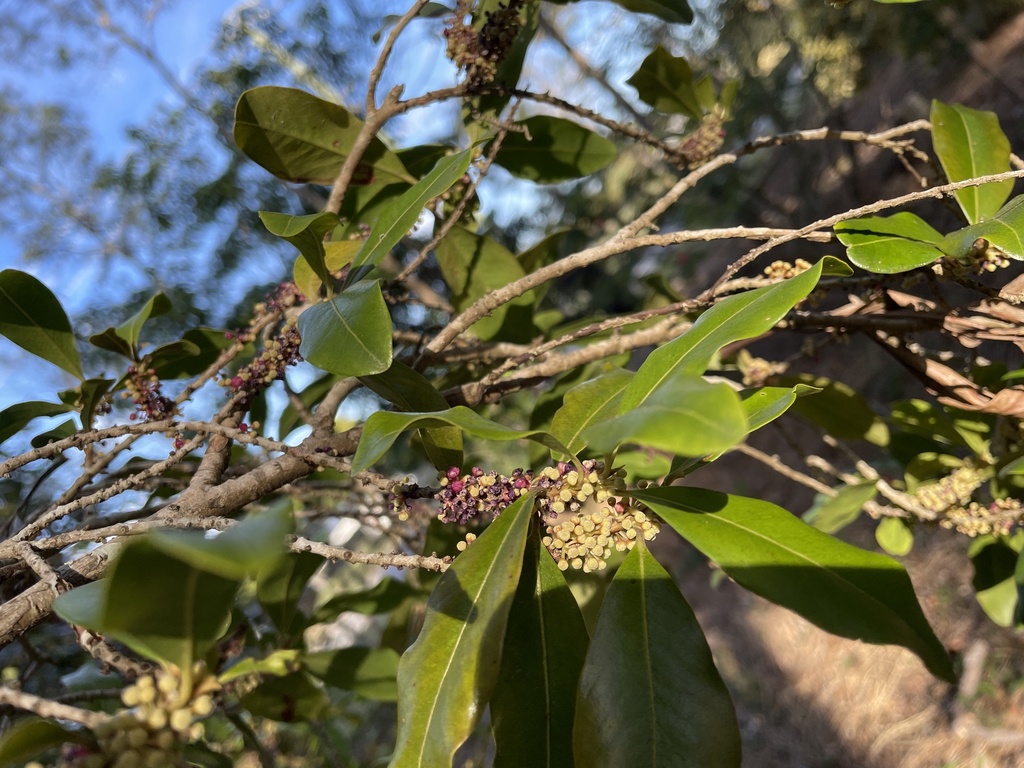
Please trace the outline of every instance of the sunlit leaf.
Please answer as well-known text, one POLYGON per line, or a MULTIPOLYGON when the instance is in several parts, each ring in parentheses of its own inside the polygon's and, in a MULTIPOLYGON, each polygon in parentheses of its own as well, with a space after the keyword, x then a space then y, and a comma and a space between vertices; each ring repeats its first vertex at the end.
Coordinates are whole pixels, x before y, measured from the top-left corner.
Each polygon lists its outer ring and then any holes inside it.
POLYGON ((880 547, 890 555, 902 557, 906 555, 911 551, 914 541, 913 534, 904 522, 897 518, 883 518, 875 529, 875 538, 880 547))
POLYGON ((576 453, 586 445, 582 433, 589 427, 615 415, 619 399, 623 391, 633 377, 633 372, 622 369, 616 369, 576 386, 565 393, 562 405, 554 415, 551 422, 551 433, 566 445, 569 450, 576 453))
POLYGON ((357 376, 380 373, 388 369, 392 361, 392 326, 390 314, 382 294, 379 281, 368 281, 355 284, 328 301, 318 303, 304 311, 299 317, 300 353, 304 359, 325 371, 342 376, 357 376))
POLYGON ((639 68, 626 82, 636 89, 640 98, 659 112, 684 114, 696 120, 700 120, 704 113, 697 91, 695 90, 693 73, 685 57, 675 57, 659 45, 644 60, 639 68))
POLYGON ((23 765, 47 751, 66 744, 77 743, 88 744, 91 740, 84 730, 74 730, 61 725, 54 721, 33 717, 27 717, 16 722, 7 728, 0 737, 0 768, 11 766, 23 765))
MULTIPOLYGON (((311 270, 324 285, 331 286, 330 268, 326 264, 326 252, 323 240, 325 235, 335 229, 341 223, 336 213, 328 211, 304 216, 294 216, 277 212, 259 211, 259 217, 269 232, 287 241, 297 248, 311 270)), ((315 297, 318 291, 312 291, 308 295, 315 297)))
POLYGON ((837 237, 847 248, 847 254, 851 262, 862 268, 875 273, 888 274, 903 272, 929 264, 945 255, 940 246, 944 237, 919 217, 909 212, 902 212, 890 216, 866 217, 839 222, 834 227, 837 237))
POLYGON ((835 496, 827 496, 819 495, 814 504, 802 517, 805 522, 826 533, 834 533, 848 525, 858 518, 865 504, 874 498, 876 491, 875 482, 865 482, 854 485, 846 485, 838 489, 835 496))
POLYGON ((962 257, 968 254, 972 249, 976 240, 980 238, 984 239, 1010 257, 1024 261, 1024 194, 1012 199, 989 219, 949 234, 945 239, 943 248, 953 256, 962 257))

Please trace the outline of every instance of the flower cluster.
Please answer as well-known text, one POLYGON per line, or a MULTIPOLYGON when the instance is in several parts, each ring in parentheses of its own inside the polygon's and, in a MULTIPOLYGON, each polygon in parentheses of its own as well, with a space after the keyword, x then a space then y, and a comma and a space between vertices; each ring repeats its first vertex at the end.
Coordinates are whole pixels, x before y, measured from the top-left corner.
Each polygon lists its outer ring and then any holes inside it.
POLYGON ((945 511, 945 517, 938 522, 940 526, 947 529, 954 529, 961 533, 971 537, 986 535, 1008 536, 1016 524, 1020 524, 1024 514, 1024 506, 1018 499, 1006 498, 997 500, 987 505, 972 502, 968 505, 952 507, 945 511))
POLYGON ((481 85, 491 82, 496 75, 498 64, 505 59, 522 26, 522 21, 519 12, 527 0, 510 0, 506 3, 500 3, 496 10, 485 13, 485 19, 479 33, 465 20, 472 10, 473 0, 459 0, 454 15, 448 20, 444 33, 447 43, 447 55, 458 67, 466 72, 467 82, 473 85, 481 85))
POLYGON ((439 478, 441 487, 434 497, 440 504, 437 518, 443 522, 463 525, 483 513, 491 519, 498 516, 503 510, 527 492, 534 481, 531 470, 516 469, 511 476, 498 475, 495 471, 485 472, 478 467, 473 467, 469 474, 461 475, 458 467, 452 467, 439 478))
POLYGON ((200 720, 211 714, 215 707, 213 695, 220 688, 213 676, 204 676, 201 668, 199 681, 184 698, 180 677, 167 671, 160 671, 155 676, 145 675, 122 691, 121 698, 126 708, 107 717, 92 729, 97 741, 98 750, 81 745, 69 745, 64 752, 64 763, 70 768, 172 768, 184 764, 182 750, 184 745, 203 739, 204 727, 200 720))
POLYGON ((173 401, 161 393, 161 383, 156 374, 155 370, 147 368, 141 369, 134 365, 130 365, 127 371, 124 397, 130 398, 137 408, 128 418, 132 420, 142 419, 156 421, 172 418, 175 411, 175 405, 173 401))
POLYGON ((775 280, 789 279, 797 275, 810 268, 811 264, 805 260, 798 258, 794 263, 778 260, 773 262, 762 271, 767 278, 775 280))
POLYGON ((704 116, 699 126, 684 139, 678 149, 679 153, 690 167, 698 166, 714 155, 722 145, 726 134, 723 128, 723 118, 721 114, 711 113, 704 116))
POLYGON ((634 548, 637 539, 652 540, 660 530, 660 525, 641 510, 618 502, 611 505, 600 506, 595 512, 575 514, 560 522, 548 526, 542 542, 548 549, 560 569, 564 571, 571 567, 587 573, 604 569, 607 564, 606 560, 613 551, 624 551, 634 548))
POLYGON ((937 482, 922 486, 914 494, 915 501, 929 511, 941 513, 955 506, 961 506, 967 503, 973 494, 986 480, 988 473, 983 470, 970 467, 962 467, 957 469, 937 482))
POLYGON ((231 377, 222 379, 220 385, 229 388, 232 396, 237 396, 239 405, 243 407, 248 406, 261 391, 278 379, 282 378, 287 367, 301 361, 299 350, 301 340, 294 320, 289 320, 278 335, 269 340, 258 357, 231 377))

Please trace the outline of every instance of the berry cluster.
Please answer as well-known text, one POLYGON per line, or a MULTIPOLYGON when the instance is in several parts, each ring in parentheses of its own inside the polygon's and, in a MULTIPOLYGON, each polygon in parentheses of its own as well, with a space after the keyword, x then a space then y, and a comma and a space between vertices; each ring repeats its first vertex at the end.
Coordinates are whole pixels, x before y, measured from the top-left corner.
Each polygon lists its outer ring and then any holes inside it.
POLYGON ((954 529, 961 533, 971 537, 982 535, 1008 536, 1016 525, 1019 525, 1024 517, 1024 506, 1018 499, 1007 498, 996 500, 987 506, 973 501, 969 505, 952 507, 945 511, 945 517, 938 522, 940 526, 947 529, 954 529))
POLYGON ((281 312, 305 301, 305 297, 293 282, 283 282, 265 300, 254 305, 253 310, 253 316, 246 329, 237 331, 229 331, 224 334, 227 339, 236 340, 244 344, 254 341, 256 337, 256 330, 267 316, 274 313, 281 312))
POLYGON ((938 513, 944 512, 950 508, 967 504, 973 494, 987 479, 988 473, 983 470, 970 467, 961 467, 936 482, 919 487, 914 495, 915 501, 927 510, 938 513))
POLYGON ((134 365, 130 365, 127 371, 124 397, 132 400, 136 407, 136 411, 129 415, 130 420, 144 419, 156 421, 172 418, 175 411, 175 406, 172 400, 161 393, 161 383, 153 369, 141 369, 134 365))
POLYGON ((153 676, 143 676, 122 691, 121 698, 126 708, 111 715, 92 729, 99 749, 90 749, 81 745, 70 745, 64 752, 64 764, 70 768, 175 768, 184 764, 182 749, 185 744, 203 739, 204 727, 200 720, 210 715, 215 707, 213 695, 220 687, 212 676, 201 677, 191 691, 183 696, 180 676, 164 670, 153 676))
POLYGON ((440 478, 441 489, 433 496, 440 504, 437 518, 443 522, 464 525, 481 514, 487 514, 491 520, 528 491, 533 483, 532 471, 518 468, 509 476, 499 475, 493 471, 486 473, 478 467, 473 467, 469 474, 461 475, 458 467, 451 467, 440 478))
POLYGON ((797 275, 810 268, 811 264, 805 260, 798 258, 794 263, 778 260, 773 262, 763 270, 764 275, 770 279, 777 280, 788 279, 797 275))
POLYGON ((571 567, 586 573, 605 569, 607 559, 613 551, 625 551, 633 548, 639 536, 648 541, 653 539, 660 530, 660 525, 640 510, 619 502, 603 506, 591 513, 572 514, 569 518, 548 526, 542 542, 563 572, 571 567))
POLYGON ((716 113, 711 113, 704 116, 700 125, 685 138, 678 149, 680 155, 691 168, 703 163, 715 154, 723 144, 726 133, 722 127, 723 123, 723 115, 716 113))
POLYGON ((289 320, 278 335, 269 340, 260 355, 230 378, 223 378, 219 385, 230 388, 230 394, 238 398, 239 405, 244 408, 249 405, 260 392, 278 379, 282 378, 287 367, 301 361, 299 350, 301 341, 295 320, 289 320))
POLYGON ((505 59, 523 24, 519 12, 527 0, 510 0, 506 3, 500 3, 496 10, 485 13, 485 20, 479 32, 464 20, 472 12, 473 0, 459 0, 454 15, 448 19, 444 34, 447 41, 447 56, 466 73, 467 82, 474 86, 491 82, 496 75, 498 64, 505 59))

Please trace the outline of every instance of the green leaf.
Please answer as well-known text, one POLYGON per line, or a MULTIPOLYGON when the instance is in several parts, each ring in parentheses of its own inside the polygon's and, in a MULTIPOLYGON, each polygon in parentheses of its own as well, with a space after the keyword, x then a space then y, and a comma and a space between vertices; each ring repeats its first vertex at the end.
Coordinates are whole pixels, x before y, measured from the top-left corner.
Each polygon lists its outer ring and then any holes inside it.
POLYGON ((72 624, 82 626, 95 631, 104 631, 104 616, 109 578, 94 582, 90 582, 59 595, 54 602, 54 611, 62 618, 72 624))
POLYGON ((12 269, 0 270, 0 334, 32 354, 50 362, 80 379, 84 378, 74 336, 69 320, 58 300, 48 288, 31 275, 12 269))
POLYGON ((78 427, 73 419, 68 419, 49 430, 36 436, 31 439, 30 443, 33 448, 39 448, 53 442, 59 441, 71 436, 78 432, 78 427))
MULTIPOLYGON (((233 340, 228 338, 223 330, 207 328, 199 328, 186 331, 179 343, 189 346, 178 346, 178 341, 159 347, 147 356, 150 366, 161 380, 188 378, 198 375, 215 363, 222 352, 233 344, 233 340)), ((240 357, 246 357, 244 351, 240 357)))
MULTIPOLYGON (((452 303, 457 311, 462 311, 483 296, 526 275, 517 257, 490 237, 477 235, 463 227, 455 226, 439 244, 436 251, 441 272, 452 291, 452 303)), ((515 343, 525 343, 536 335, 533 321, 535 292, 530 291, 496 308, 487 316, 472 325, 469 331, 479 339, 509 341, 515 343)))
POLYGON ((217 677, 218 682, 224 684, 234 680, 252 675, 271 675, 281 677, 297 671, 299 667, 299 659, 301 652, 296 649, 279 649, 262 658, 245 658, 231 666, 217 677))
MULTIPOLYGON (((362 383, 382 398, 396 405, 400 410, 408 412, 425 412, 447 410, 450 405, 425 376, 399 361, 394 360, 388 370, 380 374, 361 377, 362 383)), ((463 459, 463 444, 461 431, 453 426, 420 431, 427 456, 439 471, 452 466, 461 466, 463 459)))
POLYGON ((640 539, 610 582, 580 679, 573 746, 577 765, 607 768, 740 768, 740 735, 731 699, 713 661, 706 639, 692 611, 666 571, 657 562, 640 539))
POLYGON ((823 274, 850 274, 849 267, 837 259, 825 257, 815 265, 797 276, 777 284, 726 298, 701 315, 688 331, 653 352, 641 366, 625 391, 619 405, 619 412, 623 413, 636 407, 662 383, 674 375, 685 374, 702 375, 715 354, 725 346, 739 340, 756 337, 768 331, 814 288, 823 274))
POLYGON ((252 691, 241 698, 241 705, 252 714, 281 722, 317 721, 331 702, 326 693, 306 671, 299 671, 280 677, 271 677, 264 680, 252 691))
POLYGON ((196 568, 225 578, 238 580, 255 575, 262 569, 273 567, 286 552, 285 539, 293 530, 290 512, 281 507, 266 511, 251 513, 227 530, 212 538, 195 531, 162 530, 150 536, 151 543, 166 553, 196 568))
POLYGON ((577 687, 588 645, 587 630, 578 606, 564 578, 535 531, 525 549, 522 571, 509 615, 498 679, 490 704, 492 724, 496 745, 494 768, 573 768, 572 737, 577 687))
MULTIPOLYGON (((338 215, 329 211, 303 216, 294 216, 277 212, 259 211, 259 217, 269 232, 287 241, 297 248, 311 270, 330 291, 331 282, 330 271, 325 261, 326 253, 323 237, 341 224, 338 215)), ((307 294, 313 297, 317 296, 317 290, 307 294)))
POLYGON ((328 301, 319 303, 305 310, 299 317, 300 353, 305 360, 325 371, 341 376, 358 376, 381 373, 390 367, 393 355, 391 318, 382 294, 379 280, 355 284, 328 301))
POLYGON ((307 622, 299 607, 299 602, 309 580, 324 562, 323 557, 307 552, 290 552, 278 560, 260 569, 256 579, 256 596, 267 615, 282 634, 289 638, 299 633, 307 622))
POLYGON ((13 405, 0 412, 0 444, 23 430, 33 419, 53 416, 72 411, 72 406, 61 403, 50 403, 42 401, 30 401, 13 405))
POLYGON ((974 571, 972 581, 978 603, 993 622, 1000 626, 1007 627, 1013 626, 1019 602, 1018 586, 1015 582, 1015 575, 1024 541, 1024 536, 1019 532, 1011 537, 981 536, 970 543, 969 554, 974 571))
POLYGON ((805 522, 826 533, 834 533, 848 525, 858 518, 864 505, 876 495, 875 482, 866 482, 855 485, 846 485, 839 489, 835 496, 819 496, 813 506, 802 516, 805 522))
POLYGON ((22 765, 45 752, 69 743, 89 743, 90 739, 84 731, 66 728, 53 721, 34 717, 27 717, 16 722, 0 735, 0 768, 9 766, 22 765))
MULTIPOLYGON (((274 86, 262 86, 243 92, 235 109, 234 139, 239 148, 250 158, 277 177, 290 182, 306 182, 328 185, 333 183, 357 139, 364 124, 342 107, 299 90, 274 86)), ((373 138, 361 158, 356 178, 366 184, 372 180, 390 183, 415 181, 395 155, 378 138, 373 138)))
POLYGON ((792 387, 762 387, 754 389, 745 390, 740 393, 741 405, 747 419, 747 432, 753 432, 780 417, 801 397, 815 394, 821 391, 819 388, 802 384, 798 384, 792 387))
POLYGON ((98 405, 114 383, 113 379, 99 378, 92 378, 82 382, 77 389, 76 405, 81 414, 81 420, 84 429, 90 428, 98 405))
MULTIPOLYGON (((362 246, 362 240, 343 240, 336 242, 327 242, 322 244, 324 249, 324 263, 328 272, 338 271, 351 262, 355 255, 362 246)), ((303 295, 311 299, 318 297, 321 285, 326 283, 315 273, 305 257, 301 257, 296 260, 293 270, 293 280, 303 295)))
POLYGON ((685 57, 675 57, 659 45, 653 52, 646 57, 637 71, 626 82, 636 89, 641 100, 653 107, 657 111, 670 114, 677 113, 686 115, 696 120, 700 120, 704 114, 694 83, 693 73, 685 57))
POLYGON ((420 591, 406 582, 390 578, 385 578, 372 588, 354 593, 342 593, 331 598, 318 607, 314 612, 313 619, 316 623, 333 621, 343 612, 349 611, 369 615, 376 615, 391 612, 407 599, 421 595, 420 591))
POLYGON ((880 547, 890 555, 901 557, 909 554, 913 546, 914 541, 912 532, 902 520, 892 517, 881 520, 875 531, 875 538, 880 547))
POLYGON ((390 768, 433 768, 450 765, 456 749, 471 733, 493 691, 497 678, 509 611, 522 568, 522 557, 533 512, 533 496, 524 497, 506 509, 455 561, 441 577, 429 599, 423 627, 415 643, 403 654, 398 671, 398 723, 397 744, 390 768))
POLYGON ((816 377, 810 374, 779 377, 778 382, 787 385, 811 387, 820 390, 811 397, 801 397, 792 406, 793 412, 815 424, 833 437, 843 440, 864 440, 879 446, 886 446, 890 438, 888 427, 858 392, 845 383, 824 377, 816 377))
POLYGON ((391 648, 348 647, 304 655, 302 662, 305 669, 331 686, 344 690, 349 690, 369 699, 379 701, 396 701, 398 697, 396 679, 399 662, 399 654, 391 648))
MULTIPOLYGON (((427 203, 447 191, 467 172, 473 153, 472 148, 438 160, 433 170, 383 209, 361 249, 353 259, 353 268, 365 265, 376 266, 407 233, 414 227, 427 203)), ((350 283, 357 278, 355 268, 350 275, 350 283)))
POLYGON ((660 385, 638 406, 615 417, 589 427, 583 433, 583 437, 593 449, 601 453, 610 453, 620 445, 631 443, 684 456, 702 456, 727 450, 743 440, 747 434, 747 420, 738 395, 726 382, 709 383, 697 376, 681 375, 660 385))
POLYGON ((943 248, 954 257, 963 257, 972 250, 975 242, 978 238, 983 238, 1012 258, 1024 261, 1024 194, 1012 199, 991 218, 952 233, 945 238, 943 248))
POLYGON ((575 179, 592 174, 608 166, 617 157, 617 147, 613 142, 570 120, 543 115, 538 115, 513 124, 513 129, 505 137, 493 161, 507 170, 514 176, 542 183, 552 183, 575 179))
MULTIPOLYGON (((693 13, 686 0, 612 0, 618 5, 624 9, 632 12, 649 14, 670 23, 683 24, 690 24, 693 19, 693 13)), ((548 0, 554 4, 561 6, 577 0, 548 0)))
POLYGON ((123 324, 116 329, 117 335, 128 342, 137 351, 141 332, 144 325, 150 318, 165 314, 172 309, 172 302, 163 292, 159 292, 152 297, 147 302, 139 311, 123 324))
POLYGON ((837 237, 847 248, 848 259, 857 266, 874 273, 891 274, 907 271, 926 265, 944 256, 944 251, 939 247, 943 239, 941 234, 916 215, 908 212, 902 212, 888 217, 866 217, 839 222, 834 227, 837 237))
POLYGON ((578 453, 586 444, 582 436, 584 431, 591 426, 614 416, 622 393, 633 377, 633 372, 622 369, 615 369, 605 374, 576 386, 565 393, 562 405, 554 415, 551 422, 551 434, 565 444, 572 453, 578 453))
POLYGON ((400 434, 414 428, 430 428, 454 425, 469 434, 489 440, 502 441, 521 439, 530 439, 566 454, 568 449, 547 432, 530 430, 516 430, 486 419, 465 406, 457 406, 446 411, 411 413, 377 412, 371 415, 365 423, 358 447, 352 461, 352 473, 356 474, 370 467, 388 451, 400 434))
POLYGON ((632 496, 650 506, 655 513, 745 588, 793 611, 831 633, 872 643, 898 644, 916 653, 935 676, 951 682, 956 679, 948 655, 925 619, 906 571, 895 561, 883 555, 861 550, 808 526, 783 509, 767 502, 697 488, 672 487, 630 492, 632 496))
MULTIPOLYGON (((1010 161, 1010 143, 1000 127, 998 117, 992 112, 974 110, 960 105, 947 105, 933 99, 930 116, 934 148, 949 181, 955 182, 977 177, 995 174, 1011 170, 1010 161)), ((973 224, 986 219, 997 211, 1011 193, 1014 184, 1012 180, 956 190, 954 194, 968 221, 973 224)))

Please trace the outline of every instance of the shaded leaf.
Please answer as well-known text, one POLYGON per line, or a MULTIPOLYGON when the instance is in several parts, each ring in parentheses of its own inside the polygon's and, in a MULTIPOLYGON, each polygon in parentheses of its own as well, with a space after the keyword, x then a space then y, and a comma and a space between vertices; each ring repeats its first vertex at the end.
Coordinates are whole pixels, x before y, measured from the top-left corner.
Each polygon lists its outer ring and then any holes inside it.
POLYGON ((316 721, 330 702, 326 693, 306 671, 297 671, 284 676, 266 678, 252 691, 241 697, 241 705, 252 714, 282 722, 316 721))
POLYGON ((833 437, 843 440, 861 439, 883 447, 887 445, 890 437, 888 428, 885 423, 870 407, 861 394, 845 383, 824 377, 816 377, 810 374, 800 374, 796 376, 783 376, 776 379, 781 384, 813 387, 820 390, 811 397, 801 398, 793 403, 792 411, 815 424, 833 437))
POLYGON ((641 366, 625 391, 619 405, 619 412, 623 413, 637 406, 661 384, 672 376, 686 373, 698 375, 704 372, 714 355, 725 346, 736 341, 757 336, 768 331, 813 289, 823 274, 850 274, 849 267, 837 259, 825 257, 815 265, 797 276, 777 284, 726 298, 701 315, 684 334, 654 351, 641 366))
MULTIPOLYGON (((234 137, 239 148, 249 157, 277 177, 292 182, 308 182, 328 185, 333 183, 359 134, 364 124, 339 105, 318 98, 300 90, 275 86, 262 86, 244 92, 239 99, 235 112, 234 137)), ((360 179, 410 183, 415 182, 396 155, 375 137, 361 158, 360 179)))
POLYGON ((497 684, 490 702, 492 724, 496 745, 494 768, 573 768, 572 735, 577 687, 588 645, 588 633, 578 606, 564 578, 535 531, 525 549, 522 571, 509 615, 497 684))
POLYGON ((1024 260, 1024 194, 1012 199, 989 219, 962 229, 947 236, 943 248, 953 256, 962 257, 968 254, 972 249, 976 240, 982 238, 1011 257, 1020 260, 1024 260))
POLYGON ((78 432, 78 427, 73 419, 68 419, 49 430, 36 436, 31 439, 30 443, 33 448, 39 448, 53 442, 59 441, 71 436, 78 432))
POLYGON ((547 432, 531 430, 517 430, 504 426, 479 415, 465 406, 457 406, 446 411, 418 413, 377 412, 371 415, 365 423, 358 447, 352 461, 352 472, 357 473, 367 469, 385 454, 400 434, 414 428, 432 428, 454 425, 469 434, 489 440, 502 441, 521 439, 530 439, 567 454, 567 449, 547 432))
POLYGON ((198 328, 187 331, 180 341, 191 346, 185 347, 176 346, 177 342, 159 347, 147 356, 158 377, 163 380, 186 378, 198 375, 215 363, 222 352, 234 343, 232 339, 227 338, 225 331, 211 328, 198 328), (193 349, 197 350, 192 354, 183 354, 193 349))
POLYGON ((73 410, 71 405, 60 403, 51 403, 40 401, 31 401, 12 405, 0 412, 0 444, 19 432, 33 420, 37 418, 53 416, 69 412, 73 410))
POLYGON ((847 255, 851 262, 864 269, 878 274, 892 274, 907 271, 929 264, 945 255, 940 246, 944 237, 919 217, 909 212, 903 212, 886 217, 866 217, 839 222, 834 227, 837 237, 847 248, 847 255))
POLYGON ((299 317, 300 353, 304 359, 325 371, 341 376, 358 376, 380 373, 388 369, 392 361, 392 325, 390 315, 382 294, 379 281, 357 283, 328 301, 319 303, 305 310, 299 317))
POLYGON ((731 698, 713 662, 706 639, 692 611, 666 571, 657 562, 640 539, 616 573, 606 593, 581 676, 574 734, 574 749, 577 765, 607 768, 740 768, 740 736, 731 698))
POLYGON ((80 379, 84 379, 79 355, 69 320, 58 300, 46 286, 29 274, 11 269, 0 270, 0 334, 32 354, 50 362, 80 379))
POLYGON ((1019 532, 1010 537, 995 538, 989 535, 979 537, 970 543, 969 554, 974 571, 972 582, 978 603, 993 622, 1000 626, 1009 627, 1014 625, 1019 602, 1018 586, 1015 575, 1024 541, 1024 534, 1019 532))
POLYGON ((637 71, 626 82, 636 89, 641 100, 653 107, 657 111, 670 114, 677 113, 686 115, 696 120, 701 120, 705 111, 702 107, 700 98, 695 88, 692 70, 684 57, 675 57, 659 45, 646 57, 637 71))
POLYGON ((315 609, 313 616, 313 622, 326 622, 335 620, 342 612, 350 611, 368 615, 374 615, 391 612, 408 598, 422 595, 420 591, 406 582, 391 578, 385 578, 372 588, 352 593, 342 593, 331 598, 315 609))
POLYGON ((455 562, 441 577, 429 599, 423 627, 415 643, 403 654, 398 671, 398 734, 391 768, 433 768, 451 764, 456 749, 471 733, 493 691, 497 678, 509 611, 522 568, 522 556, 533 511, 533 496, 526 496, 507 508, 455 562))
MULTIPOLYGON (((998 117, 992 112, 974 110, 960 105, 948 105, 932 100, 930 118, 934 148, 949 181, 953 182, 1010 171, 1010 143, 1000 127, 998 117)), ((973 224, 986 219, 997 211, 1011 193, 1014 184, 1012 180, 956 190, 953 194, 969 222, 973 224)))
POLYGON ((399 654, 391 648, 350 647, 306 654, 301 661, 305 669, 332 687, 353 691, 363 697, 378 701, 396 701, 398 696, 396 680, 399 662, 399 654))
POLYGON ((609 453, 622 444, 635 444, 686 456, 702 456, 727 450, 743 440, 747 433, 747 420, 738 395, 727 383, 709 383, 697 376, 680 375, 660 385, 638 406, 617 416, 588 427, 582 436, 595 451, 609 453))
POLYGON ((538 115, 514 124, 519 130, 509 131, 493 161, 507 170, 514 176, 542 183, 553 183, 587 176, 608 166, 617 157, 617 147, 613 142, 570 120, 543 115, 538 115))
POLYGON ((864 505, 876 495, 875 482, 866 482, 855 485, 846 485, 839 489, 835 496, 818 496, 814 504, 802 517, 805 522, 826 533, 834 533, 848 525, 858 518, 864 505))
POLYGON ((129 343, 133 349, 137 350, 142 329, 145 323, 152 317, 156 317, 168 313, 172 308, 171 300, 162 292, 158 292, 146 302, 144 306, 134 315, 116 329, 117 335, 129 343))
POLYGON ((88 744, 91 740, 85 732, 64 727, 56 722, 36 717, 27 717, 16 722, 5 730, 0 737, 0 768, 11 766, 22 765, 45 752, 68 743, 81 743, 88 744))
POLYGON ((949 657, 925 619, 906 571, 896 561, 879 554, 858 549, 806 525, 786 511, 768 502, 696 488, 672 487, 630 492, 634 497, 650 506, 661 518, 745 588, 795 612, 831 633, 868 642, 900 645, 916 653, 935 676, 948 681, 956 680, 949 657))
POLYGON ((256 579, 256 596, 267 615, 283 635, 292 636, 299 632, 307 622, 299 607, 299 602, 309 580, 324 562, 323 557, 307 552, 290 552, 274 562, 261 568, 256 579))

